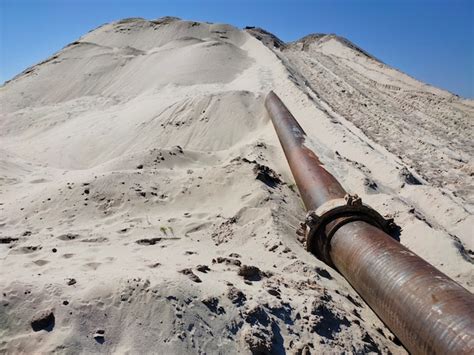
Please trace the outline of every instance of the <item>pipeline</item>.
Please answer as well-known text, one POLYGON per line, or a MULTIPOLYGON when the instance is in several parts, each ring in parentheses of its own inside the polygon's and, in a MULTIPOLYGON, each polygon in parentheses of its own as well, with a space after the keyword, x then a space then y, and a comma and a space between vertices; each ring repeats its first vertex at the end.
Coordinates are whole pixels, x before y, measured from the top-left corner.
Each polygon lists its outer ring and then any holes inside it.
POLYGON ((357 195, 349 195, 340 184, 322 165, 315 153, 305 146, 305 132, 277 95, 272 90, 264 101, 308 213, 304 224, 307 250, 342 274, 391 331, 396 335, 408 351, 414 354, 474 354, 474 295, 390 236, 393 224, 361 201, 357 195))

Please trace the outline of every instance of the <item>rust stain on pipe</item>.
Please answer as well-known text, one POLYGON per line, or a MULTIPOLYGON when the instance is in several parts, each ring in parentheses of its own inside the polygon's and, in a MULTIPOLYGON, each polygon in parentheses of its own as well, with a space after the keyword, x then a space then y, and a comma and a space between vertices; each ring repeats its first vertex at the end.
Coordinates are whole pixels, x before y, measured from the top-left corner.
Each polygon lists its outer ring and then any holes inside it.
POLYGON ((322 164, 316 155, 304 145, 306 135, 302 128, 279 98, 271 91, 267 97, 265 104, 272 118, 273 124, 291 169, 302 198, 307 210, 313 210, 327 201, 339 198, 344 198, 346 192, 336 179, 322 167, 322 164))
MULTIPOLYGON (((340 272, 388 327, 393 331, 409 351, 415 354, 474 354, 474 295, 414 253, 409 250, 371 223, 358 219, 356 215, 336 218, 327 224, 326 231, 331 230, 331 237, 327 236, 323 230, 320 237, 323 243, 327 243, 328 251, 324 260, 340 272)), ((346 192, 336 179, 324 168, 316 155, 304 145, 306 136, 304 131, 276 94, 270 92, 267 97, 265 103, 303 200, 308 211, 315 211, 322 206, 345 196, 346 192)))

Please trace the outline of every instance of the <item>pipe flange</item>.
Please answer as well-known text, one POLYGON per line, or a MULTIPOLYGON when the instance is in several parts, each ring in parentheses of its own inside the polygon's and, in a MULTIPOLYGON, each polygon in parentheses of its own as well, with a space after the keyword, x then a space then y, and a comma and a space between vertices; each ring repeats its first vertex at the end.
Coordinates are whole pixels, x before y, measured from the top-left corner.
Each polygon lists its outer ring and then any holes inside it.
POLYGON ((388 234, 392 234, 393 228, 393 219, 386 219, 371 207, 362 203, 361 198, 356 195, 347 195, 343 198, 331 200, 325 203, 316 210, 308 212, 305 219, 306 231, 306 249, 328 264, 333 266, 329 253, 331 239, 335 232, 343 225, 353 221, 364 221, 372 225, 381 229, 388 234))

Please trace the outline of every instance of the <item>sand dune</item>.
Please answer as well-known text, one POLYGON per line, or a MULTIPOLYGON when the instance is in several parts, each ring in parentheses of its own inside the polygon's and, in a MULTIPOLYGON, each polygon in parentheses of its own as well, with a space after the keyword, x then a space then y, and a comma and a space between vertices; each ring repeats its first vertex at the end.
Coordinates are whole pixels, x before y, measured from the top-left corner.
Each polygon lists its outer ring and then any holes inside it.
POLYGON ((473 290, 472 186, 473 148, 470 138, 474 103, 420 82, 384 64, 346 40, 332 35, 315 35, 287 44, 259 28, 241 30, 231 26, 165 18, 157 20, 127 19, 96 28, 41 63, 26 70, 0 88, 1 117, 0 122, 0 353, 266 353, 380 352, 385 353, 406 353, 391 333, 337 272, 307 253, 297 238, 296 230, 305 213, 283 153, 263 105, 266 92, 274 89, 300 121, 322 161, 347 189, 384 214, 392 216, 402 229, 400 241, 468 289, 473 290))

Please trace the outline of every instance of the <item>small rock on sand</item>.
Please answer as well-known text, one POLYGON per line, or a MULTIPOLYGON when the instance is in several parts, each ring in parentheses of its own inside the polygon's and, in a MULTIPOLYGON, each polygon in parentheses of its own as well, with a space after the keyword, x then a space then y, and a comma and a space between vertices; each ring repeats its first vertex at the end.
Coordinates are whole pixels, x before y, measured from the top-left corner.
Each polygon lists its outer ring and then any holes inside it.
POLYGON ((48 309, 40 312, 35 315, 31 321, 31 325, 32 329, 36 332, 41 330, 52 331, 54 327, 55 323, 55 317, 52 309, 48 309))
POLYGON ((98 329, 93 336, 93 337, 97 342, 101 344, 105 342, 105 330, 102 329, 98 329))
POLYGON ((218 263, 225 263, 226 265, 230 265, 241 266, 241 261, 235 259, 223 257, 217 257, 217 258, 212 260, 212 262, 213 264, 218 263))
POLYGON ((223 307, 219 305, 219 301, 218 298, 214 297, 209 297, 203 300, 202 299, 202 303, 212 312, 219 315, 221 314, 225 314, 226 313, 223 307))
POLYGON ((230 287, 227 293, 227 296, 232 303, 238 306, 241 306, 247 299, 244 293, 240 290, 235 287, 230 287))
POLYGON ((188 276, 192 281, 197 283, 201 283, 203 281, 195 274, 194 274, 192 270, 188 268, 184 269, 179 272, 181 273, 188 276))
POLYGON ((261 272, 259 268, 255 266, 246 265, 242 265, 238 271, 238 275, 243 277, 244 279, 253 281, 257 281, 261 279, 261 272))
POLYGON ((206 273, 211 270, 210 269, 207 265, 198 265, 196 268, 196 270, 200 271, 201 272, 206 273))

